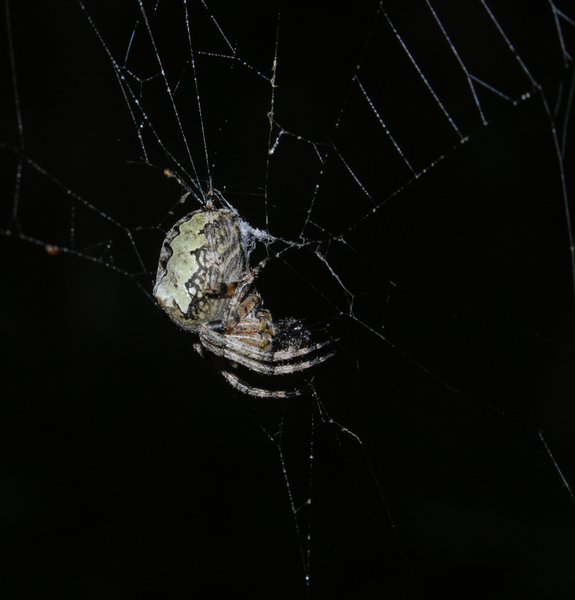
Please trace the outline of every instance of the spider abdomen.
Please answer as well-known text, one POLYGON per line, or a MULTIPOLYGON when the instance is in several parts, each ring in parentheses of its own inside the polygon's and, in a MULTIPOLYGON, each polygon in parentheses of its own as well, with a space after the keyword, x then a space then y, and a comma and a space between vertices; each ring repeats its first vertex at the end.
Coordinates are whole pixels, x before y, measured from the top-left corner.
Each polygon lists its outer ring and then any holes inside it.
POLYGON ((230 302, 229 286, 245 279, 248 257, 235 211, 223 210, 201 210, 188 214, 177 222, 167 235, 161 251, 157 275, 153 293, 159 304, 176 324, 187 331, 196 332, 202 324, 222 320, 230 302))

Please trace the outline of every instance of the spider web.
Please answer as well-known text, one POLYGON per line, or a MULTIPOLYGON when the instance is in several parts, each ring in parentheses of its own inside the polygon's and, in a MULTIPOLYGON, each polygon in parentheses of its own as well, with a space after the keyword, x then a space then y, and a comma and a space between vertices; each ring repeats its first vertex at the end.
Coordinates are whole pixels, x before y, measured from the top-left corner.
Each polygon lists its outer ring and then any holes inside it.
POLYGON ((6 2, 10 35, 2 57, 3 80, 17 83, 2 90, 2 214, 5 394, 2 419, 11 451, 3 456, 4 523, 12 550, 5 579, 9 595, 141 595, 150 589, 172 597, 191 592, 224 597, 244 587, 255 597, 484 597, 567 598, 573 593, 573 320, 572 147, 574 13, 567 2, 416 2, 375 2, 344 10, 331 4, 193 2, 78 3, 35 9, 33 16, 6 2), (248 399, 236 393, 194 353, 188 336, 174 329, 149 299, 163 236, 176 220, 196 207, 212 183, 249 223, 269 233, 275 241, 260 245, 251 260, 269 259, 256 286, 274 317, 301 317, 316 334, 331 337, 338 355, 313 372, 314 395, 285 401, 248 399), (28 582, 29 564, 39 576, 28 582))

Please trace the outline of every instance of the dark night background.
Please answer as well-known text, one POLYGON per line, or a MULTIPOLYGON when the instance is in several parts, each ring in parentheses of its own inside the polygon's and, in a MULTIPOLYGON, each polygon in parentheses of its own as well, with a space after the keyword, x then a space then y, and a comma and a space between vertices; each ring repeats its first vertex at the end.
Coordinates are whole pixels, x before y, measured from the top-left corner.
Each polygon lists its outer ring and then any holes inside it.
MULTIPOLYGON (((313 140, 332 140, 379 204, 391 197, 375 214, 334 154, 326 162, 311 220, 347 242, 320 248, 355 299, 352 309, 337 282, 308 251, 291 251, 265 268, 258 287, 274 316, 298 316, 335 338, 338 355, 314 372, 318 397, 334 424, 320 418, 314 398, 273 401, 242 398, 194 353, 189 337, 177 331, 129 277, 72 255, 50 256, 34 244, 1 236, 2 398, 0 405, 0 515, 3 552, 0 593, 3 598, 89 598, 196 597, 307 598, 300 550, 310 532, 310 598, 572 598, 575 587, 575 506, 539 436, 540 430, 567 480, 575 485, 573 381, 574 288, 560 173, 548 117, 538 92, 514 107, 482 89, 489 126, 473 120, 466 81, 429 28, 425 3, 382 2, 424 71, 470 140, 461 146, 423 93, 413 85, 390 33, 375 17, 377 1, 337 8, 328 2, 281 5, 275 118, 289 130, 313 140), (333 127, 363 51, 359 76, 417 170, 444 155, 435 167, 410 185, 395 152, 384 149, 385 135, 351 93, 337 135, 333 127), (312 505, 299 511, 299 540, 278 452, 265 433, 276 434, 281 423, 284 458, 295 506, 306 501, 310 484, 309 455, 313 449, 312 505)), ((159 171, 136 164, 141 155, 134 128, 105 53, 76 2, 19 6, 10 4, 27 155, 75 192, 127 227, 158 225, 182 192, 159 171)), ((220 60, 199 62, 198 73, 215 183, 253 226, 264 227, 262 198, 248 192, 265 183, 270 84, 220 60)), ((556 122, 561 140, 574 65, 564 66, 547 2, 507 2, 491 6, 554 110, 563 81, 556 122)), ((319 176, 312 146, 285 138, 269 169, 270 233, 296 240, 319 176)), ((498 35, 478 19, 479 3, 432 3, 474 72, 511 95, 531 89, 494 40, 498 35)), ((278 6, 255 2, 208 4, 240 55, 267 75, 274 52, 278 6)), ((70 204, 54 183, 28 168, 23 178, 20 216, 28 234, 49 243, 69 244, 70 204)), ((100 2, 87 7, 114 56, 122 57, 137 15, 137 4, 100 2)), ((3 32, 0 143, 18 146, 3 32)), ((12 151, 1 147, 1 230, 10 222, 16 159, 12 151)), ((78 243, 110 239, 108 224, 80 207, 77 212, 78 243)), ((155 31, 167 65, 179 64, 175 33, 159 25, 155 31)), ((566 187, 573 199, 573 117, 566 136, 566 187)), ((210 47, 210 32, 197 25, 203 13, 191 2, 196 48, 210 47)), ((157 231, 137 243, 152 266, 162 237, 157 231)), ((117 245, 113 254, 120 270, 131 270, 130 248, 117 245)), ((155 124, 170 108, 149 100, 155 124)), ((574 32, 565 23, 565 44, 574 52, 574 32)), ((190 94, 189 138, 197 141, 190 94)), ((163 168, 166 157, 157 150, 151 161, 163 168)), ((164 90, 151 83, 148 100, 164 90)), ((160 134, 171 150, 168 128, 160 134)), ((309 237, 325 237, 312 228, 309 237)))

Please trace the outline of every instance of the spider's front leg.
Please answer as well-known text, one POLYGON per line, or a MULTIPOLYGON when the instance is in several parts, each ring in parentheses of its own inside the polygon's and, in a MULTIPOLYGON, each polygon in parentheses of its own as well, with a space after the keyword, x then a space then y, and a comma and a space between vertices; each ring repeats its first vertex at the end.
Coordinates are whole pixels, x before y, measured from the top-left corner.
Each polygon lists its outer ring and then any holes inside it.
MULTIPOLYGON (((255 269, 247 268, 245 275, 240 281, 226 284, 220 284, 227 286, 227 292, 223 297, 229 298, 229 303, 227 307, 222 321, 227 331, 235 328, 237 324, 246 319, 250 319, 256 315, 261 307, 263 302, 257 291, 254 288, 254 282, 263 263, 261 263, 255 269)), ((270 314, 264 311, 270 321, 271 319, 270 314)))
POLYGON ((263 302, 257 291, 252 291, 247 295, 242 297, 239 301, 239 305, 230 308, 226 316, 227 318, 221 322, 226 328, 226 333, 231 335, 249 345, 261 349, 270 349, 275 335, 275 326, 273 322, 271 314, 262 307, 263 302))

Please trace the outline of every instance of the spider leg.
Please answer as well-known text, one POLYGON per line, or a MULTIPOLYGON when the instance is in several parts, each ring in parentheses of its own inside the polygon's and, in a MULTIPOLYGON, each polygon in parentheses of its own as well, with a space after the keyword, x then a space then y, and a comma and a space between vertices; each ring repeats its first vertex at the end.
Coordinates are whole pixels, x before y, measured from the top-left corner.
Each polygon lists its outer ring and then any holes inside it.
MULTIPOLYGON (((274 351, 272 359, 274 362, 288 360, 302 356, 320 349, 331 343, 331 340, 325 340, 325 341, 316 343, 312 345, 297 349, 292 349, 288 348, 284 350, 274 351)), ((319 362, 321 362, 334 355, 335 351, 325 356, 325 358, 319 362)))
MULTIPOLYGON (((307 361, 279 365, 271 364, 279 359, 274 358, 275 353, 263 350, 241 341, 234 339, 233 334, 224 335, 206 327, 200 331, 200 339, 206 349, 215 355, 237 363, 260 374, 269 375, 288 374, 304 370, 325 361, 335 353, 319 356, 307 361)), ((317 346, 322 347, 326 343, 322 343, 317 346)), ((297 354, 287 358, 296 358, 297 354)))
MULTIPOLYGON (((267 398, 287 398, 296 397, 302 395, 311 389, 308 384, 303 388, 295 388, 291 390, 269 390, 252 386, 233 373, 216 365, 217 369, 230 385, 241 392, 254 397, 267 398)), ((194 344, 194 348, 201 356, 210 360, 215 360, 215 358, 210 359, 208 355, 204 351, 202 344, 194 344)))
POLYGON ((260 374, 273 375, 273 366, 268 364, 269 357, 264 362, 260 355, 264 354, 263 351, 246 344, 226 338, 221 334, 210 330, 206 328, 200 331, 200 336, 201 344, 210 352, 216 356, 223 358, 241 365, 260 374), (245 354, 248 351, 257 358, 250 358, 245 354))
MULTIPOLYGON (((316 351, 328 345, 331 341, 329 340, 324 341, 300 348, 287 348, 283 350, 272 351, 268 346, 261 347, 261 337, 254 339, 254 335, 238 333, 226 334, 224 341, 220 343, 213 339, 214 343, 217 347, 227 347, 241 354, 244 354, 243 350, 249 348, 249 354, 257 360, 261 362, 272 363, 292 360, 316 351)), ((333 356, 332 352, 329 356, 333 356)))
POLYGON ((301 389, 296 388, 291 390, 269 390, 261 388, 252 387, 234 374, 225 370, 220 370, 221 373, 228 383, 241 392, 255 397, 270 398, 287 398, 296 397, 301 395, 308 391, 308 387, 301 389))
MULTIPOLYGON (((229 333, 219 332, 219 325, 207 325, 200 330, 200 337, 209 339, 216 348, 227 348, 243 356, 249 355, 259 362, 271 363, 291 360, 319 350, 331 342, 328 340, 301 347, 287 347, 282 350, 272 351, 272 343, 276 340, 273 332, 267 336, 263 334, 269 333, 267 329, 261 332, 258 325, 264 321, 255 321, 255 323, 240 323, 229 333)), ((331 352, 326 358, 333 356, 331 352)))

